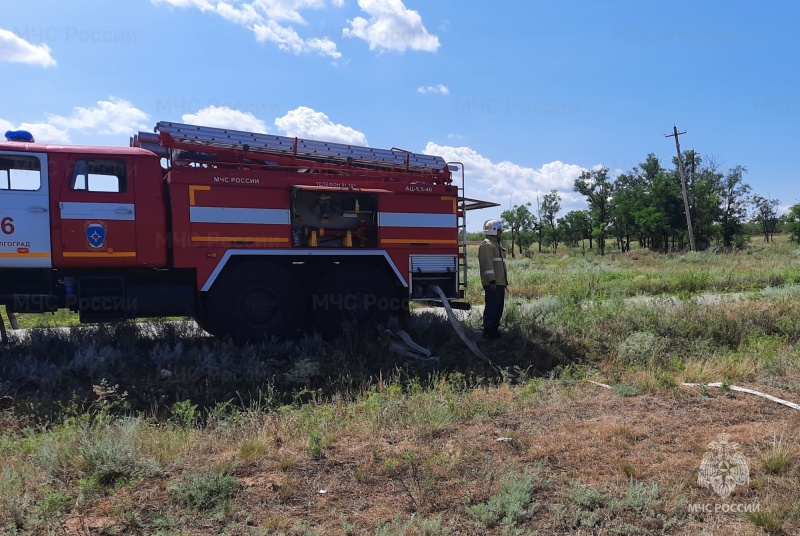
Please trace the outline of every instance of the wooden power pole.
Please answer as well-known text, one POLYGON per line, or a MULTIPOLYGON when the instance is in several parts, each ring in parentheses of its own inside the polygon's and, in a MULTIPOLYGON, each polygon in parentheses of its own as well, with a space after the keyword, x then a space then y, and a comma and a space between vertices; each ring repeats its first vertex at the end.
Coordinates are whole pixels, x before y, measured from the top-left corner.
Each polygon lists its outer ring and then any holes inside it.
POLYGON ((674 137, 675 139, 678 158, 679 168, 686 218, 691 251, 697 251, 696 249, 691 218, 689 201, 685 177, 684 174, 684 167, 679 142, 679 134, 686 134, 686 131, 680 132, 674 124, 673 129, 673 134, 665 135, 665 137, 674 137))

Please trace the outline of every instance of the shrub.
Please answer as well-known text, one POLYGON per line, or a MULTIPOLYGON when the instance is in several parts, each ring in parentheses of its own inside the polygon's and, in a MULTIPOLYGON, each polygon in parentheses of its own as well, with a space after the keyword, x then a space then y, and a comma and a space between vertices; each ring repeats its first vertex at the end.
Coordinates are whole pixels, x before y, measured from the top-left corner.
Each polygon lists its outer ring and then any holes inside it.
POLYGON ((491 527, 501 523, 508 526, 513 526, 523 517, 536 511, 539 506, 539 502, 533 500, 532 494, 536 488, 536 480, 534 476, 529 474, 510 474, 501 479, 501 488, 498 494, 492 497, 488 501, 467 507, 466 511, 475 521, 478 526, 491 527))
POLYGON ((79 449, 84 461, 84 465, 87 475, 95 480, 102 486, 110 486, 120 481, 154 472, 157 468, 156 462, 151 459, 142 458, 139 454, 136 441, 136 435, 141 423, 141 419, 127 418, 119 421, 112 426, 104 427, 99 430, 91 429, 85 431, 83 441, 79 449))
POLYGON ((196 473, 185 474, 182 480, 168 486, 167 491, 176 503, 186 508, 192 508, 199 511, 220 510, 227 510, 231 499, 238 488, 237 482, 231 475, 218 472, 200 472, 196 473))
POLYGON ((666 359, 668 344, 668 340, 649 332, 637 331, 629 335, 624 341, 620 343, 617 349, 619 355, 625 364, 632 365, 638 365, 659 364, 663 363, 666 359))

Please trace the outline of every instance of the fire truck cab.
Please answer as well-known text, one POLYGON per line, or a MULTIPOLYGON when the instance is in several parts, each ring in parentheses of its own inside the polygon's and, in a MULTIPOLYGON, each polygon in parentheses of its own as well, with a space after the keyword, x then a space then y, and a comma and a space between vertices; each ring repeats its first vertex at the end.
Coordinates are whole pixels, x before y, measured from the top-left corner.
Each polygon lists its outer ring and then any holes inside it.
POLYGON ((378 321, 407 312, 409 300, 438 301, 431 287, 440 286, 449 301, 463 298, 466 285, 466 210, 497 205, 464 197, 462 166, 428 155, 165 122, 160 122, 153 133, 141 132, 131 139, 131 147, 100 147, 39 144, 26 132, 8 132, 0 148, 0 301, 10 313, 46 312, 66 307, 79 313, 81 322, 108 322, 144 317, 190 316, 212 334, 247 341, 290 336, 303 327, 312 327, 330 337, 352 322, 378 321), (461 178, 460 188, 452 179, 457 172, 461 178))

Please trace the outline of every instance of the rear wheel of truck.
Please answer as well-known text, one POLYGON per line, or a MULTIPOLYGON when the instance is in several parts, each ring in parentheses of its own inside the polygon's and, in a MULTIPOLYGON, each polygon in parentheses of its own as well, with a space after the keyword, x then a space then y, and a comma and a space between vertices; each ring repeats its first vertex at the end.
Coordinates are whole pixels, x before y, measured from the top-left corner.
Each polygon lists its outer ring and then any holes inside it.
POLYGON ((340 334, 344 328, 349 327, 361 329, 379 322, 385 322, 389 316, 401 314, 402 304, 396 288, 391 279, 378 269, 367 265, 344 265, 326 275, 320 282, 314 292, 312 303, 314 326, 325 338, 331 338, 340 334))
POLYGON ((305 302, 301 286, 289 272, 279 266, 269 263, 248 263, 231 268, 223 273, 220 280, 212 288, 207 299, 207 308, 201 326, 218 336, 229 336, 237 342, 262 342, 272 337, 284 338, 295 333, 303 320, 305 302))

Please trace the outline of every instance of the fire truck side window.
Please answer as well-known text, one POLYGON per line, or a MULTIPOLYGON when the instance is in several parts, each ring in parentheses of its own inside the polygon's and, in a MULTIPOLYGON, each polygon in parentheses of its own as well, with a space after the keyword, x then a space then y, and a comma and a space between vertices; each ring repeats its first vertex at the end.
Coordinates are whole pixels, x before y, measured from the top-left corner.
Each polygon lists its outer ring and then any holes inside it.
POLYGON ((13 190, 34 191, 39 189, 41 185, 41 167, 39 159, 35 157, 21 156, 0 156, 0 190, 13 190))
POLYGON ((77 190, 93 192, 124 192, 126 188, 126 161, 115 159, 92 159, 90 160, 76 160, 70 185, 71 190, 77 190))

